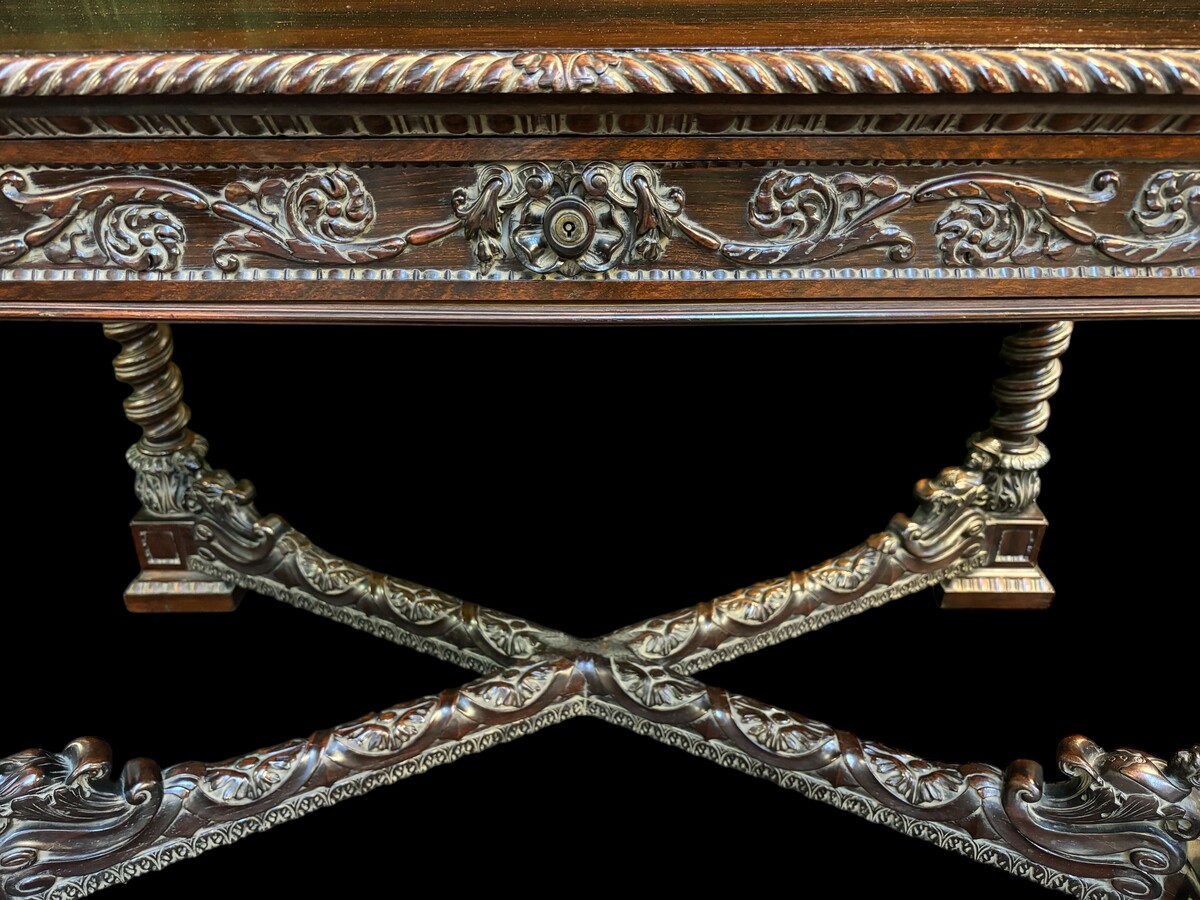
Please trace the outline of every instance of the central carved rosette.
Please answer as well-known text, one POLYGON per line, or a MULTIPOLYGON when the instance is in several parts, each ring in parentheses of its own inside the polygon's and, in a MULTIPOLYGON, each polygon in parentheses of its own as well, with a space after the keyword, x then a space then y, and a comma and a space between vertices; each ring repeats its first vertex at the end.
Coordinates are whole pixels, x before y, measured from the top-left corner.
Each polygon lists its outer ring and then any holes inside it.
POLYGON ((527 197, 517 208, 511 243, 523 265, 535 272, 574 275, 582 271, 599 272, 614 267, 622 254, 626 241, 626 231, 618 219, 616 207, 610 199, 607 166, 591 165, 578 173, 570 162, 561 165, 553 172, 539 165, 523 182, 527 197))
POLYGON ((661 258, 684 211, 685 196, 680 188, 662 183, 659 171, 643 163, 619 164, 597 160, 581 166, 566 160, 554 165, 540 162, 515 166, 495 164, 481 168, 474 186, 456 191, 452 205, 482 272, 488 273, 499 260, 513 259, 528 272, 566 276, 604 272, 629 262, 655 262, 661 258))

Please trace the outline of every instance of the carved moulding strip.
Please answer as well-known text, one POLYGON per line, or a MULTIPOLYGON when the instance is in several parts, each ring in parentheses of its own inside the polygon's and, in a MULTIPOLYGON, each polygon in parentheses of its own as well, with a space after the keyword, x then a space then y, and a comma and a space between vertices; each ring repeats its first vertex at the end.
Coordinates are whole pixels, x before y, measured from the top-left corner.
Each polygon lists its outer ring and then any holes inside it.
POLYGON ((1020 114, 935 113, 903 115, 806 113, 705 115, 684 114, 635 116, 625 113, 598 113, 583 118, 566 114, 488 114, 448 116, 430 114, 314 116, 285 114, 224 116, 212 115, 99 115, 72 117, 69 123, 49 117, 0 116, 0 140, 36 137, 102 138, 151 137, 312 137, 654 135, 838 135, 1059 134, 1194 134, 1200 131, 1200 117, 1189 113, 1090 114, 1047 112, 1020 114))
POLYGON ((495 671, 485 678, 294 741, 213 765, 191 762, 161 770, 150 759, 131 760, 118 778, 112 778, 109 747, 93 737, 76 740, 62 754, 33 750, 0 760, 0 898, 76 898, 296 818, 307 813, 584 713, 581 678, 567 661, 540 661, 529 666, 495 671))
POLYGON ((262 516, 253 505, 256 490, 248 481, 235 481, 226 471, 218 470, 199 478, 188 494, 187 505, 196 518, 194 529, 195 551, 187 560, 190 568, 252 590, 478 672, 490 672, 498 665, 515 665, 571 646, 567 635, 477 604, 465 602, 439 591, 370 570, 324 551, 276 515, 262 516))
MULTIPOLYGON (((315 276, 396 278, 397 272, 377 271, 377 265, 461 232, 479 279, 518 271, 534 278, 636 277, 668 256, 672 240, 682 239, 741 271, 804 270, 812 264, 877 249, 897 266, 873 269, 873 278, 898 269, 903 277, 923 277, 908 264, 919 249, 955 270, 969 271, 1062 262, 1084 246, 1096 255, 1156 274, 1155 266, 1200 260, 1200 170, 1162 170, 1148 177, 1129 216, 1134 234, 1100 233, 1088 220, 1117 196, 1121 178, 1111 170, 1096 171, 1088 187, 1072 187, 998 171, 967 171, 906 185, 892 175, 867 172, 818 173, 802 167, 768 170, 748 200, 745 220, 755 237, 729 237, 695 220, 668 167, 640 162, 486 163, 473 168, 474 182, 450 192, 446 217, 382 236, 371 234, 377 215, 376 200, 357 171, 341 166, 308 167, 289 176, 244 177, 215 192, 185 180, 135 170, 50 188, 36 187, 39 170, 29 167, 0 173, 0 192, 37 223, 0 241, 0 266, 34 278, 48 265, 65 278, 96 270, 158 277, 192 272, 196 264, 184 265, 190 216, 206 216, 229 224, 210 249, 215 275, 234 272, 246 261, 276 260, 310 267, 315 276), (917 231, 888 221, 892 212, 929 203, 941 206, 929 247, 921 247, 917 231)), ((702 268, 677 273, 692 279, 729 272, 702 268)), ((399 270, 403 278, 434 278, 437 271, 399 270)), ((287 269, 269 268, 271 278, 300 277, 287 269)))
POLYGON ((261 94, 292 95, 332 94, 557 93, 648 94, 961 94, 965 93, 1200 94, 1200 49, 1014 47, 1010 48, 899 47, 895 48, 723 48, 676 50, 391 51, 150 52, 0 55, 0 96, 65 96, 261 94))

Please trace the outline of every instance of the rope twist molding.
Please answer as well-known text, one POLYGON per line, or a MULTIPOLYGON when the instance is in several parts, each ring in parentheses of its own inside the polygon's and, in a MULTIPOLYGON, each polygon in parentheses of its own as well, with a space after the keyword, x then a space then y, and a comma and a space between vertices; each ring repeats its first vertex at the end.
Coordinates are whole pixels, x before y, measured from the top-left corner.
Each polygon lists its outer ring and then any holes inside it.
POLYGON ((574 93, 629 94, 921 94, 1010 93, 1200 94, 1200 49, 1058 47, 969 48, 901 47, 897 48, 758 48, 489 51, 363 51, 161 52, 0 55, 0 97, 253 94, 300 95, 327 94, 574 93))

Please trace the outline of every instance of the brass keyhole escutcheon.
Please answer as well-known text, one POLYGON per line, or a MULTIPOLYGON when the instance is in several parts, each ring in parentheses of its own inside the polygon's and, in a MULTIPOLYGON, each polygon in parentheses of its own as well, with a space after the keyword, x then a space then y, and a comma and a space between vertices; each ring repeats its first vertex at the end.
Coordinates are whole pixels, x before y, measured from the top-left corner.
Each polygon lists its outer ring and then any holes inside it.
POLYGON ((593 212, 584 201, 574 197, 562 197, 550 204, 546 211, 543 227, 548 242, 561 257, 574 258, 585 252, 592 242, 595 232, 595 218, 593 212))

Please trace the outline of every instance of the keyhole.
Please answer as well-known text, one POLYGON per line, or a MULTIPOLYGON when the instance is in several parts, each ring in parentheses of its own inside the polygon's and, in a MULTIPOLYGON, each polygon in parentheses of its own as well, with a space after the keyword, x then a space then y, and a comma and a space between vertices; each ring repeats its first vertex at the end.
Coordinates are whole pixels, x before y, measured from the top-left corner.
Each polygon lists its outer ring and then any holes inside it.
POLYGON ((576 226, 575 222, 567 220, 569 221, 564 222, 562 226, 563 230, 568 237, 573 236, 576 226))

